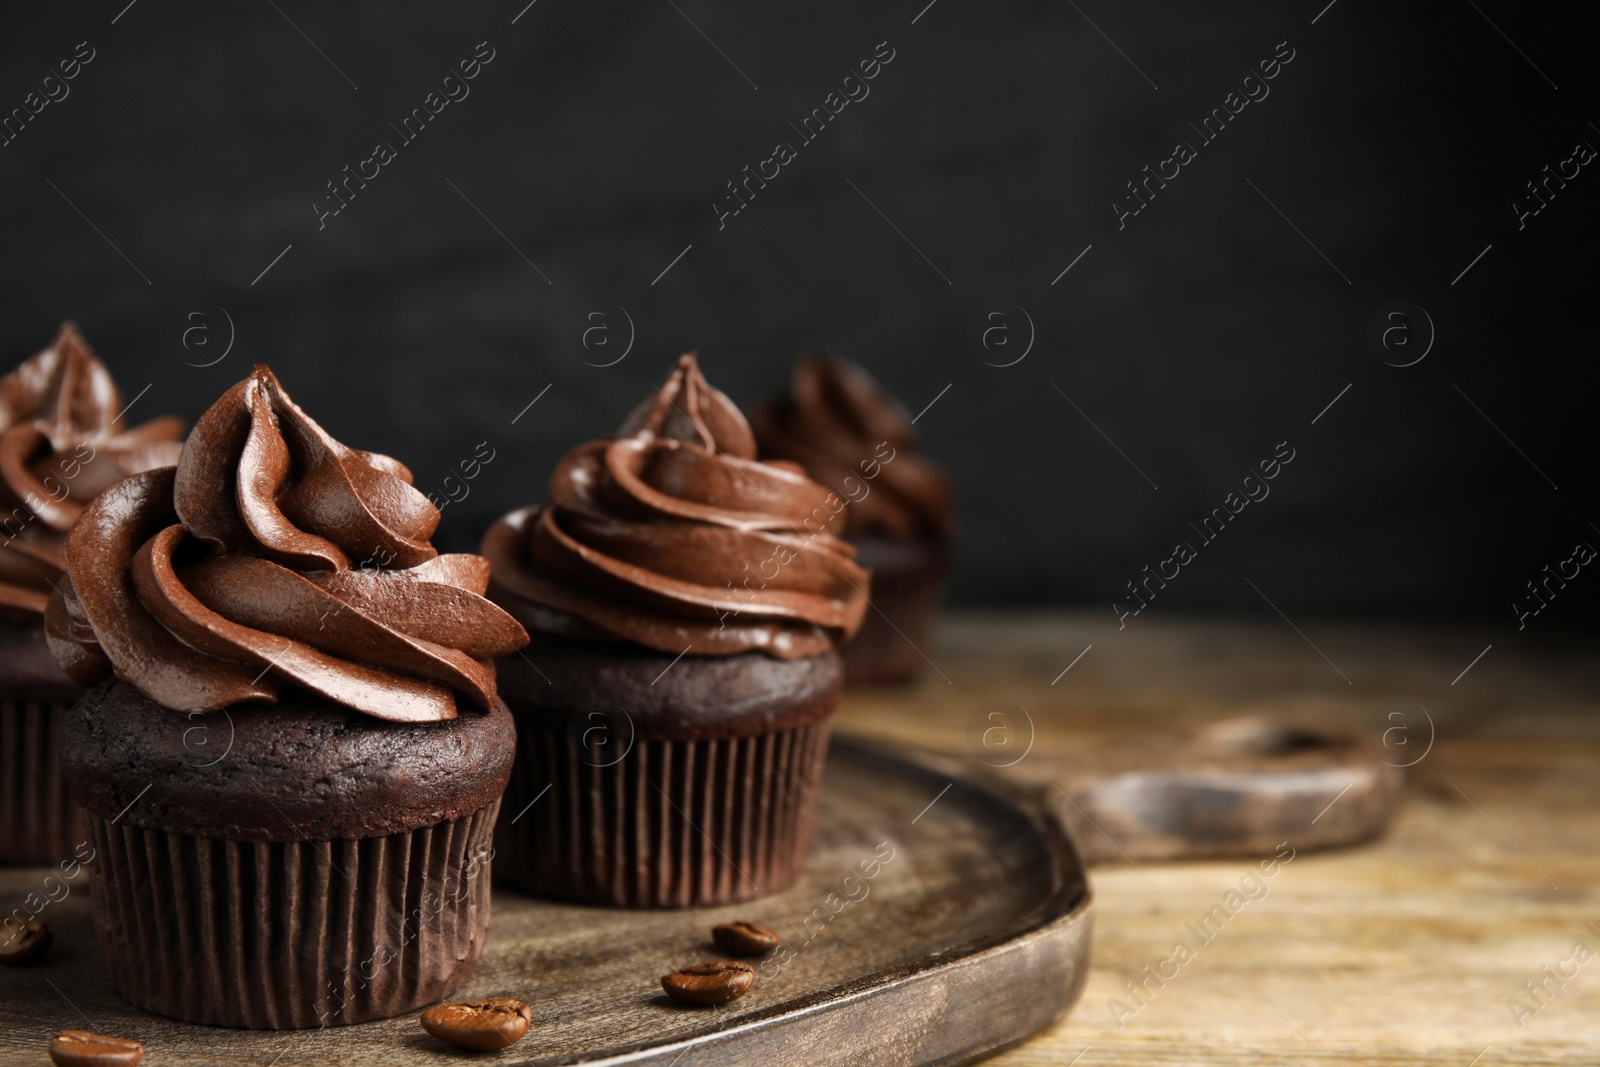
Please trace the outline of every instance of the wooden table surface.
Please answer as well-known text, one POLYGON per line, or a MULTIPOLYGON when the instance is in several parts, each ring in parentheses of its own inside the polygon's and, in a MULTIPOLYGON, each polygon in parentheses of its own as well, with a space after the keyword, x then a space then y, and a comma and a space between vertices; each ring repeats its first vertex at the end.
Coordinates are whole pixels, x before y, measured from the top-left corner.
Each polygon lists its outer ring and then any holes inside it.
POLYGON ((839 717, 840 730, 927 746, 966 749, 970 717, 985 701, 1008 700, 1025 710, 1035 729, 1035 753, 1068 751, 1080 737, 1185 729, 1239 714, 1270 714, 1324 726, 1362 727, 1376 718, 1403 728, 1390 736, 1390 761, 1411 763, 1403 808, 1383 840, 1342 852, 1298 853, 1206 944, 1187 930, 1255 868, 1247 861, 1106 864, 1090 872, 1097 908, 1092 974, 1079 1005, 1052 1029, 990 1061, 998 1065, 1369 1063, 1387 1065, 1595 1064, 1600 1061, 1600 660, 1593 638, 1515 630, 1321 624, 1296 618, 1303 635, 1279 619, 1254 623, 1137 618, 1120 632, 1110 611, 1086 614, 960 614, 947 617, 925 654, 932 664, 914 687, 850 693, 839 717), (1148 967, 1176 976, 1129 996, 1126 987, 1148 967), (1187 961, 1172 962, 1178 941, 1194 946, 1187 961), (1543 981, 1547 992, 1531 997, 1524 983, 1543 981))

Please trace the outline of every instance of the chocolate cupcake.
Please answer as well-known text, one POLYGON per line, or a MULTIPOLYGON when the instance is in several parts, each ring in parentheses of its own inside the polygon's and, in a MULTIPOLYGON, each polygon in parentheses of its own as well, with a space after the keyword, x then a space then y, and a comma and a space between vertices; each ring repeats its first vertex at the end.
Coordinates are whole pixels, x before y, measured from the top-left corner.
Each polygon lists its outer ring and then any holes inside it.
POLYGON ((534 634, 526 654, 501 661, 502 693, 518 719, 518 758, 496 833, 497 872, 530 893, 587 902, 629 906, 690 906, 744 900, 783 889, 799 877, 814 826, 830 722, 843 678, 836 650, 861 625, 869 577, 834 533, 845 504, 790 463, 758 463, 750 426, 729 399, 706 383, 692 354, 683 357, 663 388, 632 413, 613 438, 580 446, 565 457, 550 480, 550 504, 511 513, 490 529, 482 547, 492 566, 491 594, 534 634))
POLYGON ((109 489, 87 508, 66 544, 67 577, 48 605, 49 646, 74 680, 94 687, 67 713, 61 744, 61 770, 84 813, 98 857, 90 883, 95 925, 113 981, 124 997, 143 1008, 197 1023, 253 1028, 301 1028, 391 1017, 450 994, 471 975, 487 933, 492 828, 514 753, 514 725, 497 695, 493 662, 527 640, 518 623, 485 598, 489 565, 479 556, 438 554, 428 541, 440 517, 396 460, 343 447, 296 406, 266 368, 258 368, 200 418, 176 466, 133 476, 109 489))
POLYGON ((65 323, 51 344, 0 380, 0 864, 51 864, 70 857, 81 838, 76 834, 75 811, 57 770, 56 747, 61 715, 83 692, 58 666, 44 642, 43 621, 49 594, 62 575, 64 538, 89 500, 126 475, 176 461, 183 424, 174 418, 159 419, 127 431, 122 422, 123 400, 110 376, 72 323, 65 323))
POLYGON ((813 478, 846 497, 845 537, 858 549, 857 561, 873 573, 872 606, 857 637, 842 650, 846 675, 850 681, 891 682, 911 680, 919 671, 948 568, 954 492, 947 478, 931 461, 916 453, 916 433, 908 414, 859 367, 834 355, 811 355, 796 362, 787 394, 758 408, 751 421, 763 456, 799 462, 813 478))

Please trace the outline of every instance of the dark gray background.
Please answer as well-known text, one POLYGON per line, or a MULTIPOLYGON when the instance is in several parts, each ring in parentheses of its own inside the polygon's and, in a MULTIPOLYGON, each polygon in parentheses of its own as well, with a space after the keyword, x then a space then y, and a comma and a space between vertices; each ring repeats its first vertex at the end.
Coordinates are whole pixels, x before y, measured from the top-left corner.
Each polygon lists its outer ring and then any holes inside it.
MULTIPOLYGON (((430 491, 485 439, 497 457, 445 515, 440 540, 465 548, 497 512, 542 498, 549 470, 566 448, 608 432, 687 347, 699 347, 709 378, 745 405, 778 388, 798 351, 827 346, 864 363, 914 414, 951 386, 919 423, 928 451, 948 466, 963 494, 955 598, 965 603, 1105 605, 1159 558, 1285 439, 1296 461, 1162 595, 1152 610, 1271 613, 1247 578, 1290 614, 1505 619, 1522 583, 1600 536, 1593 499, 1595 226, 1600 176, 1589 166, 1519 233, 1510 201, 1583 138, 1598 147, 1594 9, 1473 2, 1401 5, 1354 0, 1224 4, 903 2, 857 5, 538 1, 485 4, 113 3, 8 8, 0 18, 0 111, 12 108, 85 39, 98 55, 0 154, 5 254, 0 259, 0 355, 8 366, 44 345, 61 319, 75 318, 122 382, 135 421, 169 411, 192 418, 255 362, 271 363, 297 399, 346 443, 396 454, 430 491), (712 205, 745 164, 754 165, 884 40, 897 57, 751 205, 719 232, 712 205), (1120 233, 1111 203, 1284 40, 1297 58, 1120 233), (320 233, 312 206, 345 164, 354 165, 484 40, 496 59, 320 233), (1424 306, 1439 335, 1426 360, 1404 370, 1382 364, 1365 341, 1369 315, 1393 298, 1424 306), (1021 364, 995 369, 969 342, 969 323, 995 300, 1027 309, 1037 340, 1021 364), (227 358, 171 345, 168 321, 198 300, 225 307, 237 334, 227 358), (584 349, 585 314, 608 305, 625 307, 637 334, 628 358, 606 369, 628 332, 614 321, 611 349, 584 349)), ((1600 580, 1582 575, 1538 623, 1588 621, 1600 580)))

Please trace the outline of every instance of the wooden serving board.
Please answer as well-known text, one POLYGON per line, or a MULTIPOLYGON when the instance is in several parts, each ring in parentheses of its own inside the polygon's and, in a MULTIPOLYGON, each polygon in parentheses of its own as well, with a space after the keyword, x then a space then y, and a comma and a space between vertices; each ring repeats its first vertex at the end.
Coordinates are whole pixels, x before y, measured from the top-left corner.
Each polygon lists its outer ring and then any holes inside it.
MULTIPOLYGON (((1088 976, 1092 903, 1080 854, 1101 861, 1269 853, 1285 839, 1300 849, 1353 843, 1380 831, 1394 812, 1403 771, 1383 764, 1358 737, 1289 728, 1269 720, 1231 720, 1189 734, 1084 740, 1065 753, 1037 754, 1000 767, 972 755, 896 752, 836 738, 827 765, 816 840, 800 884, 754 903, 699 910, 612 910, 544 902, 496 887, 490 946, 459 998, 514 997, 534 1006, 534 1032, 493 1060, 502 1064, 804 1065, 963 1064, 1032 1036, 1073 1005, 1088 976), (727 920, 751 920, 778 929, 785 943, 758 966, 755 990, 726 1008, 685 1008, 661 994, 660 974, 722 955, 709 941, 710 927, 727 920)), ((139 1011, 117 996, 100 961, 82 876, 42 912, 57 940, 42 964, 0 969, 0 1045, 38 1063, 54 1031, 81 1028, 144 1041, 147 1064, 452 1064, 470 1056, 426 1036, 413 1013, 387 1021, 311 1032, 250 1032, 197 1027, 139 1011)), ((44 870, 0 871, 0 901, 8 906, 65 883, 43 886, 44 870)))
MULTIPOLYGON (((1069 835, 1071 806, 1101 816, 1099 855, 1130 847, 1143 856, 1214 852, 1220 839, 1246 852, 1313 801, 1325 805, 1344 784, 1343 770, 1363 762, 1359 752, 1310 744, 1266 760, 1222 746, 1200 762, 1213 785, 1227 779, 1229 804, 1213 805, 1209 833, 1193 834, 1162 802, 1192 803, 1194 794, 1170 790, 1153 798, 1127 786, 1138 756, 1085 746, 1074 758, 1024 761, 999 773, 968 758, 898 754, 863 743, 836 739, 825 776, 821 817, 806 874, 795 888, 750 904, 685 911, 622 911, 547 903, 497 887, 489 948, 459 999, 509 995, 534 1006, 534 1028, 523 1042, 488 1059, 502 1064, 775 1065, 911 1065, 968 1063, 1040 1031, 1074 1003, 1087 980, 1093 908, 1082 863, 1069 835), (749 995, 722 1009, 681 1007, 660 993, 660 974, 721 955, 709 942, 710 926, 735 918, 777 928, 785 942, 768 961, 756 961, 758 981, 749 995), (1316 781, 1285 790, 1283 759, 1291 760, 1290 777, 1316 781), (1334 764, 1341 773, 1314 777, 1334 764)), ((43 962, 0 970, 0 1062, 43 1063, 48 1038, 63 1028, 87 1029, 143 1041, 150 1065, 445 1064, 483 1056, 448 1048, 422 1032, 416 1014, 365 1025, 304 1032, 232 1031, 178 1023, 134 1009, 114 992, 99 958, 82 877, 42 914, 57 938, 43 962)), ((1377 772, 1347 790, 1343 840, 1356 840, 1380 827, 1394 805, 1389 776, 1377 772)), ((9 908, 40 888, 45 870, 0 870, 0 902, 9 908)), ((1181 766, 1187 743, 1169 743, 1146 752, 1161 774, 1181 766)))

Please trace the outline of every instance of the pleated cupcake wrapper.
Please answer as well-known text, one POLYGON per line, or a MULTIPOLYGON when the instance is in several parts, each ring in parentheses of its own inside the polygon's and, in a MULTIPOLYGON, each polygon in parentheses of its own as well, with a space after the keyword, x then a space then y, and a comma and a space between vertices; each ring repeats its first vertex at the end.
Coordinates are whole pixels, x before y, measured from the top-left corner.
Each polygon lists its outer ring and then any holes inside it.
POLYGON ((751 899, 787 888, 800 876, 816 822, 830 723, 827 717, 801 728, 746 738, 692 741, 637 740, 626 756, 608 766, 611 746, 582 747, 572 735, 542 731, 520 716, 517 758, 496 833, 496 873, 526 892, 547 897, 629 907, 703 906, 751 899))
POLYGON ((62 718, 71 703, 10 692, 0 697, 0 865, 53 865, 72 857, 81 840, 76 810, 58 768, 56 742, 62 718))
POLYGON ((194 1023, 254 1029, 308 1029, 392 1017, 451 995, 468 979, 483 949, 490 919, 490 864, 498 801, 466 817, 409 832, 368 839, 277 843, 236 842, 142 829, 90 816, 97 857, 91 888, 95 926, 113 982, 123 997, 140 1007, 194 1023))
POLYGON ((919 672, 924 662, 918 648, 926 649, 931 637, 931 625, 942 599, 944 572, 942 567, 930 567, 901 575, 885 575, 875 572, 872 580, 871 601, 860 630, 840 651, 848 681, 901 681, 910 679, 919 672))

